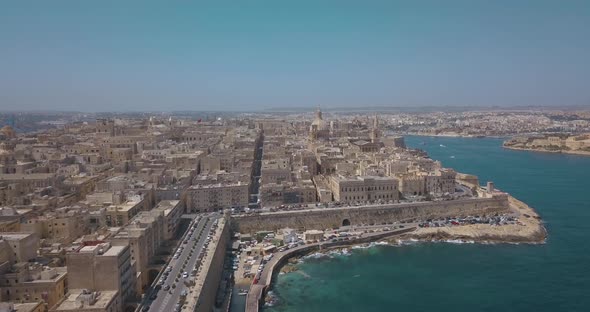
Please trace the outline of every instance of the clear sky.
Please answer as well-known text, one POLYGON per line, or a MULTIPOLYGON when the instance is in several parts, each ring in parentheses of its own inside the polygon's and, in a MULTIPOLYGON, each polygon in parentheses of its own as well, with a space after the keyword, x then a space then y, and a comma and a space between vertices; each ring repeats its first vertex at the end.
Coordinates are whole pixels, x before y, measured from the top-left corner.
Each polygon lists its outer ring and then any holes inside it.
POLYGON ((18 0, 0 2, 0 110, 70 110, 93 111, 128 110, 243 110, 276 107, 417 106, 590 105, 590 1, 492 0, 324 1, 320 0, 150 1, 36 1, 18 0))

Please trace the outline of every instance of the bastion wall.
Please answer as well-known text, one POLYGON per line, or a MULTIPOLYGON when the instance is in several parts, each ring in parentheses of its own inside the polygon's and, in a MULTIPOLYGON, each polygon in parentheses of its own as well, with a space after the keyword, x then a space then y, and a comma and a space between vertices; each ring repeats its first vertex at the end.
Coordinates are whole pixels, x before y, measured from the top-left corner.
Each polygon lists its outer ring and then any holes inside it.
POLYGON ((264 230, 276 230, 284 228, 291 228, 300 230, 336 228, 344 225, 373 224, 381 224, 385 222, 393 222, 414 219, 422 219, 489 214, 507 212, 509 208, 508 198, 507 194, 496 194, 489 198, 479 198, 444 201, 411 203, 354 207, 332 208, 305 210, 232 216, 232 227, 234 231, 245 233, 253 233, 264 230))

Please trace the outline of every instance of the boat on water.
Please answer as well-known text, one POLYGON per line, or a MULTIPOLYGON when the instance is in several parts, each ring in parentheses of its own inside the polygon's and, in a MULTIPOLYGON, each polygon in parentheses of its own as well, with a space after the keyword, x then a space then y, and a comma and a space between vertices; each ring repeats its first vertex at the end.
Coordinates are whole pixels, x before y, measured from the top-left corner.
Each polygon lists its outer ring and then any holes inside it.
POLYGON ((248 294, 248 290, 240 290, 238 293, 239 296, 244 296, 248 294))
POLYGON ((447 147, 445 145, 441 144, 438 146, 445 148, 443 147, 447 147))

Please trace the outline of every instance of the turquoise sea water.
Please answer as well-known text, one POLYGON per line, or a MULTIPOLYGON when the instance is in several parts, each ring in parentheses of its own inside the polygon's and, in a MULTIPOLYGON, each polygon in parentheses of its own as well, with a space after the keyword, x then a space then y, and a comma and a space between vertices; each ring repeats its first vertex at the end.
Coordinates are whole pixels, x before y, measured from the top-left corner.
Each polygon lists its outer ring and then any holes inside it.
POLYGON ((548 243, 540 245, 421 243, 398 247, 381 247, 354 251, 353 255, 331 259, 307 261, 299 265, 299 269, 306 274, 294 273, 278 276, 274 288, 281 302, 278 306, 264 309, 269 312, 304 311, 569 311, 590 311, 590 157, 503 150, 500 139, 406 137, 408 146, 425 149, 433 159, 441 160, 444 166, 454 168, 459 171, 478 175, 482 184, 489 180, 495 181, 497 187, 512 194, 532 206, 541 214, 549 233, 548 243))

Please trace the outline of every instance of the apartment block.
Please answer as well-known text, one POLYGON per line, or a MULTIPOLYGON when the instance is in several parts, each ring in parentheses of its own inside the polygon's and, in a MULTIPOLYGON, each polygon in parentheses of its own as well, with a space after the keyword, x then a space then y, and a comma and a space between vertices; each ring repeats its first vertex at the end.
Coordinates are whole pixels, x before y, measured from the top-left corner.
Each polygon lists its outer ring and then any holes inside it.
POLYGON ((246 207, 248 204, 248 197, 249 183, 238 182, 236 183, 224 183, 205 185, 192 185, 187 191, 187 209, 190 211, 206 212, 207 211, 215 211, 232 207, 246 207))
POLYGON ((66 259, 68 275, 68 287, 71 289, 87 289, 91 291, 114 291, 118 292, 118 300, 121 310, 124 301, 135 297, 136 281, 135 269, 131 263, 131 254, 129 246, 115 246, 107 242, 90 242, 67 254, 66 259))

